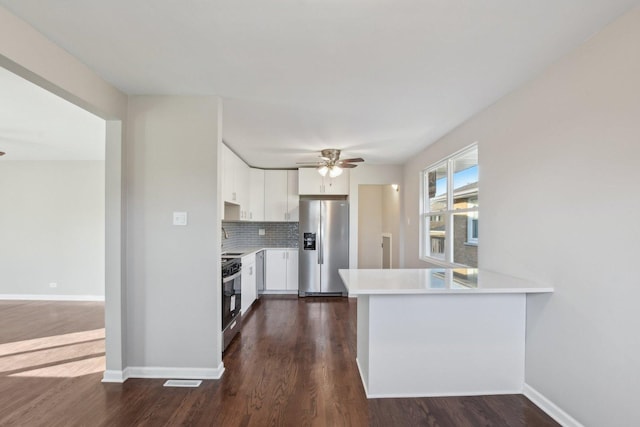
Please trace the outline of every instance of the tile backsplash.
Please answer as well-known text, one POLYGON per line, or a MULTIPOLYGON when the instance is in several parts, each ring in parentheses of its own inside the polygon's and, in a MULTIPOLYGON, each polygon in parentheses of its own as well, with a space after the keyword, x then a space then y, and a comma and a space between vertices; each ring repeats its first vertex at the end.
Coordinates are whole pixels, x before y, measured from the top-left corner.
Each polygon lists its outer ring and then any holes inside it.
POLYGON ((299 222, 231 222, 223 221, 222 226, 226 231, 229 237, 226 240, 222 235, 222 249, 227 250, 248 248, 255 247, 268 247, 272 248, 283 247, 288 247, 293 248, 298 247, 299 222), (259 229, 265 229, 265 235, 259 236, 259 229))

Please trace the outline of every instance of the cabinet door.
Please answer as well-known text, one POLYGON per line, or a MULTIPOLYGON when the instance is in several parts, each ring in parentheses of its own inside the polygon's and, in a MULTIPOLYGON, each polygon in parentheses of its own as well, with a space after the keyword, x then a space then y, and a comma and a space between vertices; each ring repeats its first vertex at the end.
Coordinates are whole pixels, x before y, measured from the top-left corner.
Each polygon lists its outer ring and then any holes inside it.
POLYGON ((242 257, 241 290, 242 295, 241 302, 241 312, 244 314, 248 308, 252 305, 256 298, 257 293, 256 284, 255 259, 255 254, 242 257))
POLYGON ((349 195, 349 183, 350 171, 347 169, 343 169, 343 173, 339 176, 335 178, 332 178, 328 176, 324 177, 323 190, 324 194, 339 195, 349 195))
POLYGON ((302 168, 298 170, 299 177, 298 182, 299 186, 298 193, 301 195, 322 195, 326 194, 335 195, 349 195, 349 178, 350 172, 348 169, 344 169, 342 174, 336 178, 332 178, 328 176, 322 177, 315 168, 302 168))
POLYGON ((237 157, 236 168, 236 182, 237 200, 240 205, 241 216, 240 220, 249 220, 249 213, 248 215, 249 207, 249 167, 245 164, 243 160, 237 157))
POLYGON ((286 260, 287 250, 267 250, 265 254, 265 290, 287 290, 287 264, 286 260))
POLYGON ((300 168, 298 171, 299 178, 298 181, 298 191, 299 195, 316 195, 323 194, 323 177, 318 173, 316 168, 300 168))
POLYGON ((254 221, 264 221, 265 217, 265 179, 264 181, 265 171, 261 169, 252 168, 250 169, 249 212, 249 220, 254 221))
POLYGON ((298 182, 298 170, 287 170, 287 211, 286 220, 295 222, 299 221, 299 205, 298 182))
POLYGON ((286 253, 287 262, 286 281, 286 289, 298 291, 298 250, 287 250, 286 253))
POLYGON ((287 212, 287 183, 288 179, 286 170, 264 170, 265 180, 265 221, 285 221, 287 212))
POLYGON ((223 201, 228 202, 235 202, 234 198, 235 188, 235 182, 234 169, 236 156, 226 145, 222 144, 222 187, 223 201))

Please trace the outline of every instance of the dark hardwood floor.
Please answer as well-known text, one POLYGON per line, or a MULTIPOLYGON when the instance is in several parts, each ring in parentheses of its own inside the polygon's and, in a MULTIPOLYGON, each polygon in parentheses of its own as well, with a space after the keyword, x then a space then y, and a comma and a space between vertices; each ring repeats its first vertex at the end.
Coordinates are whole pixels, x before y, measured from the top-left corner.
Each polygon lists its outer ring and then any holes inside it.
POLYGON ((200 388, 164 388, 162 380, 131 379, 123 384, 104 384, 100 382, 104 365, 103 305, 94 303, 28 302, 0 302, 0 426, 386 426, 551 426, 557 424, 522 395, 468 397, 366 400, 355 362, 355 300, 343 298, 311 298, 263 297, 246 317, 241 334, 231 344, 224 357, 226 372, 220 381, 204 381, 200 388))

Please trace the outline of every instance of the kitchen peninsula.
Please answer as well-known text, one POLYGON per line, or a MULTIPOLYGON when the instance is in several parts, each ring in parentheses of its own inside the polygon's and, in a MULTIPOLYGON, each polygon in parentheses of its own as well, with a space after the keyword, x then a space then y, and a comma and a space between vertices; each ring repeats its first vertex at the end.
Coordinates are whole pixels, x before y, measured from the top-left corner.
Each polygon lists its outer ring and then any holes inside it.
POLYGON ((339 273, 351 296, 357 296, 357 361, 366 394, 369 398, 388 397, 416 397, 522 393, 524 382, 526 305, 526 294, 553 293, 553 288, 517 278, 489 271, 473 269, 412 269, 370 270, 342 269, 339 273))

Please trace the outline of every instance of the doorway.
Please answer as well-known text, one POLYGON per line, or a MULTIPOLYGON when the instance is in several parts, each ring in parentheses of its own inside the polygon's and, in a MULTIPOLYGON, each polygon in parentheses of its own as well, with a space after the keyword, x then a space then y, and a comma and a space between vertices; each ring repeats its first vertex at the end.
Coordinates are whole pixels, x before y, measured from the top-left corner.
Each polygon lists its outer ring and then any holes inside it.
MULTIPOLYGON (((104 350, 105 327, 104 321, 105 279, 105 197, 106 193, 105 162, 107 124, 105 120, 0 66, 0 91, 3 95, 0 105, 2 113, 0 131, 0 149, 4 154, 0 160, 0 182, 11 183, 4 188, 3 197, 6 202, 0 213, 0 300, 36 300, 29 303, 4 302, 3 308, 13 310, 22 327, 14 329, 15 335, 2 335, 2 346, 11 350, 13 344, 28 341, 35 347, 46 347, 60 342, 72 349, 76 342, 91 339, 94 345, 86 359, 80 350, 73 352, 73 366, 58 354, 56 360, 48 362, 48 354, 33 351, 30 355, 42 365, 48 363, 57 369, 56 375, 67 375, 67 368, 76 369, 75 374, 104 372, 104 358, 96 348, 104 350)), ((46 375, 51 372, 32 366, 26 354, 16 356, 21 365, 20 376, 46 375)))
POLYGON ((382 185, 358 185, 358 268, 370 269, 397 268, 399 257, 400 205, 399 191, 391 184, 382 185))

